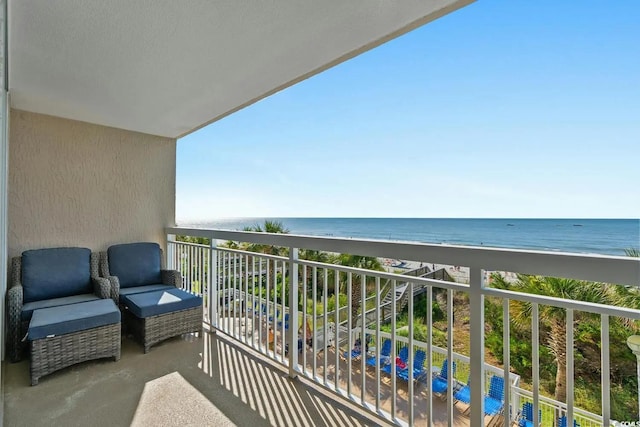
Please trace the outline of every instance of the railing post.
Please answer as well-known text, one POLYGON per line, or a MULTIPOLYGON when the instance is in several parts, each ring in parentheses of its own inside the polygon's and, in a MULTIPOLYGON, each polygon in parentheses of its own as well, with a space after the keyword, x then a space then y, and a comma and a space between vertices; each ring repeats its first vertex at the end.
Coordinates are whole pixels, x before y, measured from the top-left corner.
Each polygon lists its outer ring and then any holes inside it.
POLYGON ((171 234, 167 234, 166 241, 166 252, 165 254, 166 258, 165 265, 167 269, 177 269, 175 265, 175 235, 171 234))
POLYGON ((470 423, 471 427, 480 427, 484 426, 484 319, 484 302, 482 269, 473 266, 470 270, 470 286, 469 290, 470 306, 470 372, 471 406, 470 423))
POLYGON ((213 328, 218 328, 218 312, 217 308, 219 299, 218 296, 218 278, 217 253, 216 251, 217 243, 216 239, 211 238, 209 248, 209 271, 207 283, 208 290, 207 294, 209 306, 209 321, 213 328))
POLYGON ((289 293, 288 297, 289 301, 289 327, 287 336, 287 340, 289 344, 289 377, 293 378, 297 377, 298 354, 298 322, 299 324, 298 313, 298 248, 291 247, 289 251, 289 293))

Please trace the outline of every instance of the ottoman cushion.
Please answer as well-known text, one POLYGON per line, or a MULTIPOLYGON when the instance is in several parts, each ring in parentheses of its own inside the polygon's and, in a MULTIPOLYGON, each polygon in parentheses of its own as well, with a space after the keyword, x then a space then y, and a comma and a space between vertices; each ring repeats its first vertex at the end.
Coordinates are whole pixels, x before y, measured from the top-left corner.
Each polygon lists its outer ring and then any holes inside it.
POLYGON ((85 330, 120 322, 120 312, 112 299, 101 299, 97 300, 62 306, 34 310, 30 323, 28 331, 28 339, 33 340, 85 330))
POLYGON ((175 286, 172 286, 160 284, 153 284, 151 285, 140 286, 125 288, 121 288, 119 291, 119 302, 124 305, 125 301, 125 297, 130 295, 149 292, 154 291, 163 290, 176 289, 175 286))
POLYGON ((202 298, 198 296, 176 288, 129 295, 124 296, 124 303, 132 314, 139 318, 145 318, 162 314, 194 308, 202 305, 202 298))

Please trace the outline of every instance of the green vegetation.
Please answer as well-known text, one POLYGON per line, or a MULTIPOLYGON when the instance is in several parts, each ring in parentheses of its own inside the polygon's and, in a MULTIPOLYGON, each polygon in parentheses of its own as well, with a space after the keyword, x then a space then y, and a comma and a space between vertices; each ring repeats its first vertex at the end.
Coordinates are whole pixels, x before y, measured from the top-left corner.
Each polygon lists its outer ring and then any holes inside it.
MULTIPOLYGON (((601 374, 600 347, 601 339, 600 316, 577 310, 574 314, 574 384, 576 405, 591 412, 600 413, 601 401, 601 374)), ((575 300, 636 308, 640 308, 640 295, 622 286, 601 283, 546 277, 519 275, 515 282, 509 284, 500 275, 493 275, 492 280, 494 287, 528 293, 575 300)), ((611 317, 609 336, 610 341, 611 413, 613 419, 637 419, 637 407, 635 395, 637 391, 636 359, 626 346, 626 338, 637 331, 637 324, 627 319, 611 317)), ((541 392, 552 396, 559 401, 566 401, 566 310, 539 304, 540 341, 540 374, 541 392)), ((531 323, 531 304, 512 300, 510 304, 511 330, 511 360, 512 370, 520 375, 525 382, 530 382, 532 374, 531 323)), ((486 347, 501 363, 502 359, 502 301, 487 297, 485 320, 489 330, 486 335, 486 347)))
MULTIPOLYGON (((601 408, 601 328, 599 316, 584 312, 574 311, 574 399, 576 406, 599 415, 601 408)), ((634 308, 640 308, 640 296, 635 290, 609 284, 553 278, 520 275, 514 283, 508 283, 500 276, 494 275, 491 280, 495 287, 517 291, 634 308)), ((613 419, 621 420, 638 419, 636 359, 626 345, 627 337, 637 332, 638 325, 628 319, 610 317, 609 337, 610 374, 611 382, 611 415, 613 419)), ((563 402, 566 396, 566 356, 564 350, 566 346, 565 310, 548 306, 539 305, 540 343, 539 349, 540 393, 563 402)), ((521 376, 521 388, 532 390, 532 365, 531 306, 511 300, 510 305, 510 353, 511 371, 521 376)), ((487 297, 485 301, 485 331, 486 362, 501 368, 503 361, 503 300, 487 297)), ((469 333, 468 296, 460 292, 454 292, 454 351, 469 356, 469 333)), ((447 292, 434 288, 433 311, 433 345, 447 348, 447 327, 446 314, 440 309, 446 305, 447 292)), ((418 296, 414 301, 414 339, 424 342, 428 341, 426 325, 426 296, 418 296)), ((408 336, 408 317, 406 307, 396 321, 397 334, 401 336, 408 336)), ((556 414, 546 409, 542 416, 551 420, 556 414)), ((466 374, 460 370, 456 378, 466 382, 466 374)), ((382 330, 391 333, 391 325, 382 325, 382 330)))

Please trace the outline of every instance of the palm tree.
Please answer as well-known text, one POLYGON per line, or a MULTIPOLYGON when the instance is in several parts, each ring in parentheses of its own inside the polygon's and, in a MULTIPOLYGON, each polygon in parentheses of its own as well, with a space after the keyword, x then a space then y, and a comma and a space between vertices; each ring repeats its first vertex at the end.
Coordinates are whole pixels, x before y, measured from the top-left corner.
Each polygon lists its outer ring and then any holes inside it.
MULTIPOLYGON (((253 243, 242 245, 242 249, 251 252, 280 256, 288 256, 288 248, 277 246, 253 243)), ((286 234, 290 232, 281 222, 277 221, 265 220, 263 227, 259 224, 249 227, 244 227, 243 231, 257 232, 264 233, 286 234)), ((274 279, 277 274, 277 260, 267 260, 266 266, 266 270, 272 272, 274 279)), ((283 273, 279 280, 282 287, 280 291, 277 291, 275 287, 270 291, 275 294, 279 294, 284 300, 285 284, 285 277, 283 273)), ((253 257, 248 257, 248 264, 253 267, 253 257)))
MULTIPOLYGON (((328 264, 331 263, 331 257, 329 253, 321 251, 308 249, 301 249, 299 254, 299 258, 305 260, 328 264)), ((303 284, 307 287, 308 292, 311 293, 312 292, 313 276, 312 278, 313 271, 313 267, 305 267, 306 273, 307 283, 303 284)), ((324 276, 322 274, 318 274, 317 280, 318 288, 322 289, 323 287, 324 276)), ((299 267, 299 283, 303 283, 304 274, 303 273, 303 269, 299 267)))
MULTIPOLYGON (((257 224, 251 227, 245 227, 242 231, 260 232, 280 234, 288 234, 289 230, 285 228, 282 222, 277 221, 265 220, 264 227, 259 224, 257 224)), ((245 249, 250 251, 273 255, 286 256, 288 252, 287 248, 270 245, 250 244, 245 249)))
MULTIPOLYGON (((595 303, 639 307, 639 297, 633 295, 623 287, 609 284, 560 278, 522 275, 518 275, 517 281, 512 283, 507 282, 501 275, 496 274, 492 275, 493 287, 520 292, 595 303)), ((555 401, 566 402, 566 311, 562 308, 546 305, 539 305, 539 321, 545 331, 549 331, 543 339, 554 358, 557 365, 555 384, 555 401)), ((512 320, 517 327, 527 328, 531 323, 532 304, 512 299, 510 311, 512 320)), ((575 312, 574 323, 593 318, 593 314, 585 312, 575 312)))
MULTIPOLYGON (((384 271, 379 259, 375 257, 347 254, 340 254, 336 262, 336 263, 341 265, 376 271, 384 271)), ((362 276, 360 275, 354 275, 352 280, 351 295, 351 314, 353 319, 356 319, 359 310, 361 306, 362 276)), ((346 284, 346 275, 344 275, 342 282, 346 284)))

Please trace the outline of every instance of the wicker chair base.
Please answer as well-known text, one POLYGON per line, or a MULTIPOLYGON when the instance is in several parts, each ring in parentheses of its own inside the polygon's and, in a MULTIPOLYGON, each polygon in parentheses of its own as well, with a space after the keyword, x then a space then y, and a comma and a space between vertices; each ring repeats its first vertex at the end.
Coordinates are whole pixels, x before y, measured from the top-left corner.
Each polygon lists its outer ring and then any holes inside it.
POLYGON ((121 354, 121 323, 117 323, 108 325, 53 337, 40 339, 31 341, 31 356, 30 361, 31 385, 37 385, 40 377, 81 362, 102 358, 113 357, 115 361, 119 361, 121 354))
POLYGON ((166 313, 164 314, 142 318, 137 317, 127 310, 124 311, 124 318, 127 325, 128 329, 144 347, 144 353, 149 353, 150 347, 166 339, 187 333, 196 332, 201 332, 203 323, 202 310, 202 306, 194 308, 166 313))

